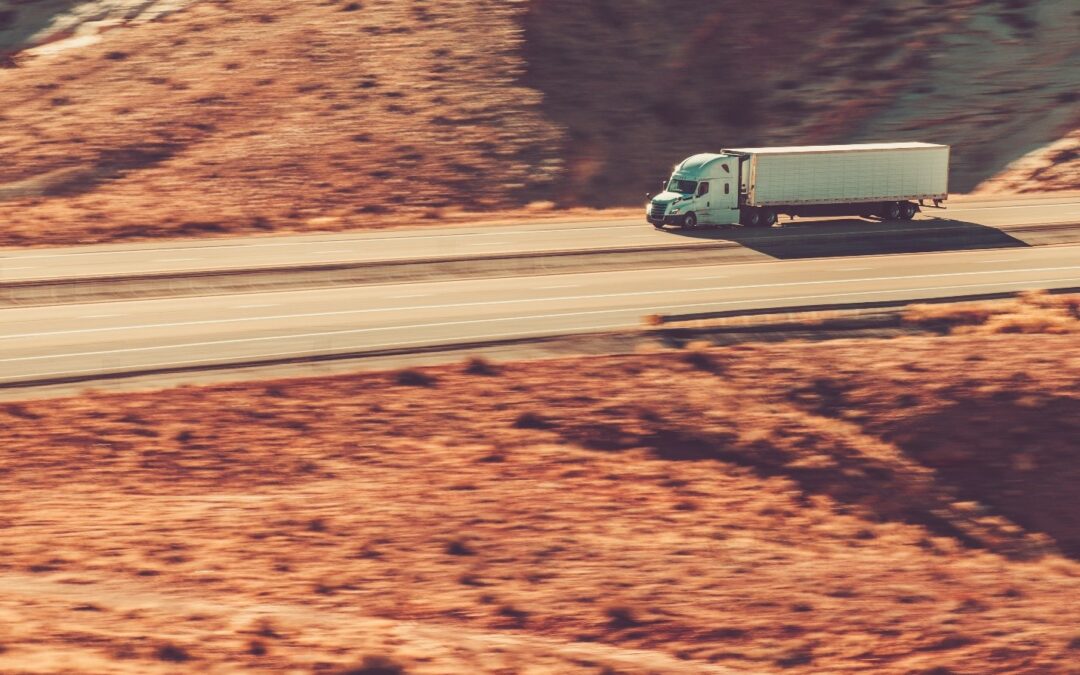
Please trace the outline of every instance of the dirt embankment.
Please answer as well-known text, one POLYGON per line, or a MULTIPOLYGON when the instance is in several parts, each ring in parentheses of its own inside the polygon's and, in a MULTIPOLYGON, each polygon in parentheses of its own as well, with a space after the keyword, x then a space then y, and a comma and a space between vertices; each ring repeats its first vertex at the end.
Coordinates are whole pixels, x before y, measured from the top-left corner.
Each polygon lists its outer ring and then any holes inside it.
POLYGON ((915 309, 907 320, 954 333, 948 336, 740 346, 493 366, 483 362, 428 369, 2 404, 0 669, 151 671, 156 669, 275 668, 337 670, 368 662, 368 672, 837 672, 851 669, 887 673, 1067 672, 1080 651, 1080 523, 1077 519, 1080 351, 1076 334, 1012 334, 1076 324, 1075 302, 1034 296, 1012 311, 915 309))
POLYGON ((1025 156, 1008 167, 1001 173, 979 186, 976 194, 1010 194, 1076 190, 1080 183, 1080 128, 1059 141, 1025 156))
MULTIPOLYGON (((705 8, 678 3, 545 0, 526 2, 332 2, 288 6, 264 0, 241 3, 204 0, 153 20, 95 35, 101 41, 52 54, 12 61, 1 69, 0 139, 7 159, 0 168, 0 245, 51 244, 268 232, 334 230, 410 222, 439 222, 534 204, 599 207, 636 205, 673 162, 692 152, 729 145, 917 139, 954 145, 954 191, 962 191, 1017 156, 1061 136, 1060 118, 1074 109, 1079 74, 1069 21, 1075 18, 1059 0, 883 2, 867 9, 837 0, 816 5, 775 1, 705 8)), ((1 17, 16 32, 48 24, 51 14, 21 4, 1 17)), ((77 5, 112 7, 106 18, 176 7, 183 3, 119 3, 77 5)))

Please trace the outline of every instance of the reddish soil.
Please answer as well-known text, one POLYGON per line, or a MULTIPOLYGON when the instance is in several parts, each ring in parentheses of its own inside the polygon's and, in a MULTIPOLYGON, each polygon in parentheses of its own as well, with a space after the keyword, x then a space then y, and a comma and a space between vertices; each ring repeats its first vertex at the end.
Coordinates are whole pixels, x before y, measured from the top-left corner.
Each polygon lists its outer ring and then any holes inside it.
MULTIPOLYGON (((4 441, 0 448, 0 671, 229 672, 246 669, 346 672, 710 672, 1073 673, 1080 649, 1080 528, 1075 487, 1080 477, 1080 346, 1076 334, 983 334, 738 346, 489 366, 481 363, 405 371, 81 397, 0 405, 4 441)), ((943 326, 957 321, 924 311, 909 320, 943 326)))

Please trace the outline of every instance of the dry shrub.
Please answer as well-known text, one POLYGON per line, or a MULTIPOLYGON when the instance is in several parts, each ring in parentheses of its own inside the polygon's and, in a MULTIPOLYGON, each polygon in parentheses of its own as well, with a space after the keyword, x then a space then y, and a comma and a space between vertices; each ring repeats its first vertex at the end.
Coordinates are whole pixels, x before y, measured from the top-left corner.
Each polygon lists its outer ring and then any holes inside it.
POLYGON ((520 429, 546 429, 551 427, 551 422, 538 413, 529 411, 520 414, 516 419, 513 426, 520 429))
POLYGON ((363 660, 360 666, 352 668, 342 671, 341 675, 403 675, 406 671, 404 667, 393 659, 382 656, 367 656, 363 660))
POLYGON ((414 386, 431 387, 438 383, 436 378, 424 372, 411 369, 406 369, 397 372, 394 379, 397 384, 404 386, 414 386))
POLYGON ((609 627, 616 630, 620 630, 635 627, 641 625, 641 622, 636 615, 636 613, 631 607, 624 605, 614 605, 606 608, 604 612, 609 621, 609 627))
POLYGON ((498 374, 498 369, 486 359, 482 357, 472 357, 467 360, 464 369, 467 374, 476 375, 490 376, 498 374))
POLYGON ((683 361, 696 369, 712 373, 716 373, 722 370, 722 365, 717 361, 716 356, 707 350, 713 345, 706 341, 692 341, 687 345, 686 350, 682 357, 683 361))
POLYGON ((179 646, 172 644, 167 644, 160 646, 156 653, 157 658, 162 661, 178 663, 189 661, 191 657, 185 649, 179 646))

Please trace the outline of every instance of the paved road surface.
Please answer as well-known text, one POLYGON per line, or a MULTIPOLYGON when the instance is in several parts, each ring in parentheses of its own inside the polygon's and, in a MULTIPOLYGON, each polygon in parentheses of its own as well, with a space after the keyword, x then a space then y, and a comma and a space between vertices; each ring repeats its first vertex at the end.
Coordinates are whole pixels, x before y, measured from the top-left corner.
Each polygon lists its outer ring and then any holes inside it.
MULTIPOLYGON (((143 243, 50 249, 0 249, 0 282, 69 277, 83 277, 423 258, 488 256, 503 254, 681 244, 707 246, 728 237, 762 257, 789 257, 785 252, 809 251, 800 237, 787 248, 770 249, 780 232, 731 229, 708 229, 691 235, 678 231, 656 232, 640 218, 603 221, 530 223, 507 226, 435 227, 352 233, 143 243)), ((874 249, 870 240, 893 232, 906 239, 906 230, 913 226, 956 231, 957 248, 989 248, 1027 241, 1033 230, 1028 226, 1055 223, 1080 223, 1080 195, 955 200, 945 212, 929 210, 915 223, 875 223, 867 221, 797 221, 794 227, 814 238, 815 247, 808 255, 849 255, 897 251, 895 244, 874 249), (1010 237, 1009 232, 1022 227, 1027 234, 1010 237), (859 250, 862 240, 871 248, 859 250)), ((1046 236, 1028 243, 1080 243, 1080 228, 1066 235, 1046 236)))
POLYGON ((1038 288, 1080 288, 1080 246, 1048 246, 957 252, 784 261, 714 266, 376 286, 13 309, 0 310, 0 384, 54 377, 228 363, 384 348, 626 328, 640 325, 642 315, 943 297, 1038 288))

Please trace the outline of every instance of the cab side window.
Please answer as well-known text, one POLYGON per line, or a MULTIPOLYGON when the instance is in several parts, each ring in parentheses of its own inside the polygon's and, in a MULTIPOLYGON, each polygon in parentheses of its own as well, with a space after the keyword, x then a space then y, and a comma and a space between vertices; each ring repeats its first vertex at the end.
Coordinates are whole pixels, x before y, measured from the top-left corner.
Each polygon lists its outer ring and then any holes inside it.
POLYGON ((702 196, 708 193, 709 189, 709 182, 703 182, 699 184, 697 195, 698 197, 702 196))

